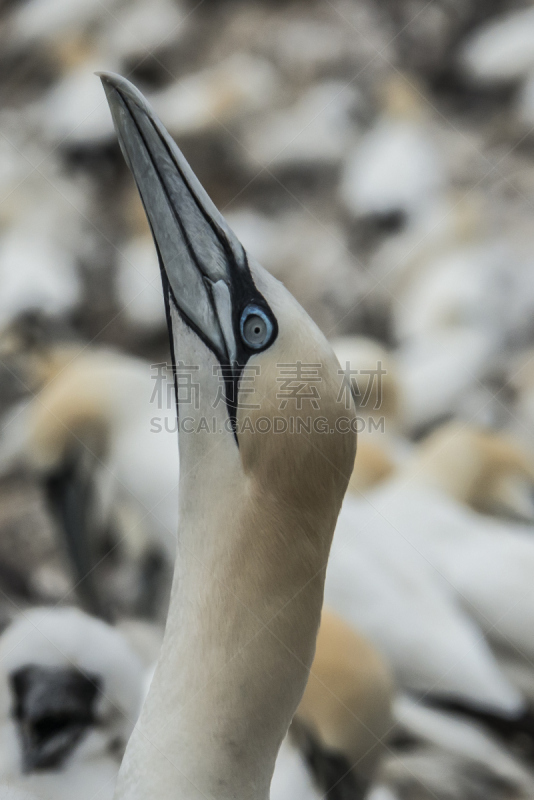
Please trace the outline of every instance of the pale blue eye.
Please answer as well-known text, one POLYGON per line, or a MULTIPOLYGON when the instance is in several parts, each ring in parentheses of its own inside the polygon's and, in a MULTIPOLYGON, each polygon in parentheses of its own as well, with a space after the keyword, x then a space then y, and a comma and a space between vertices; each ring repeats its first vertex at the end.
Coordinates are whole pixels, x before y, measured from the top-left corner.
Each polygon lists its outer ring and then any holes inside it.
POLYGON ((263 348, 269 343, 273 333, 273 324, 265 312, 257 306, 253 305, 249 305, 244 311, 241 317, 240 328, 242 338, 246 345, 252 349, 257 350, 263 348))

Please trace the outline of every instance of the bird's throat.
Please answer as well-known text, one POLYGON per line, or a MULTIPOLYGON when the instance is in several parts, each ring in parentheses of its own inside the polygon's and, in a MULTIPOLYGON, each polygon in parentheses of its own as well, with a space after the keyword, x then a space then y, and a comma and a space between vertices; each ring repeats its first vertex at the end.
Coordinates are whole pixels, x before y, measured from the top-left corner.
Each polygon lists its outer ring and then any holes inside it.
POLYGON ((313 656, 322 600, 324 574, 328 549, 318 545, 330 536, 309 536, 309 519, 282 512, 274 498, 266 498, 242 478, 237 484, 229 449, 225 470, 212 475, 216 459, 204 460, 204 466, 192 467, 180 486, 181 506, 178 552, 166 632, 158 666, 142 715, 128 747, 121 771, 116 798, 143 799, 147 797, 231 800, 266 800, 278 749, 302 694, 313 656))

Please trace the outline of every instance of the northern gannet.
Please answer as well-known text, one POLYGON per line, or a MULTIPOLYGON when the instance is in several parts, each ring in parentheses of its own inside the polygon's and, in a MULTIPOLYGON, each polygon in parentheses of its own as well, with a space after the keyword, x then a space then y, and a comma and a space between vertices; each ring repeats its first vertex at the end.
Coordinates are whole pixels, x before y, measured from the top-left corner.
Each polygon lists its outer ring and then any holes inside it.
POLYGON ((89 213, 90 204, 78 181, 65 178, 59 158, 51 153, 48 159, 45 152, 32 138, 33 122, 17 117, 18 128, 2 119, 2 142, 0 146, 0 191, 4 199, 0 211, 0 331, 1 335, 20 315, 36 310, 51 317, 64 318, 71 314, 82 300, 82 282, 79 265, 79 243, 89 234, 84 219, 89 213), (40 163, 39 171, 31 166, 40 163))
MULTIPOLYGON (((19 616, 0 639, 0 655, 3 669, 0 673, 0 696, 10 704, 12 715, 0 720, 0 740, 3 756, 0 765, 0 780, 11 780, 21 789, 35 791, 42 800, 69 800, 73 797, 106 800, 113 794, 120 756, 127 736, 136 719, 140 696, 153 667, 146 674, 147 654, 158 652, 161 645, 159 628, 132 620, 124 620, 114 629, 74 609, 39 608, 19 616), (25 748, 21 746, 20 729, 42 728, 49 723, 50 733, 42 737, 41 747, 51 759, 48 766, 44 757, 36 766, 24 769, 25 748), (32 675, 24 700, 25 720, 14 716, 19 673, 32 675), (86 714, 86 730, 81 733, 75 722, 86 714), (48 706, 39 707, 40 693, 48 696, 48 706), (60 744, 54 752, 54 719, 60 744), (119 731, 121 713, 124 717, 123 732, 119 731)), ((314 660, 306 689, 295 716, 290 735, 285 739, 277 757, 271 790, 271 800, 289 800, 318 798, 335 783, 359 797, 373 777, 393 723, 391 711, 392 683, 387 667, 371 645, 329 610, 323 610, 314 660)), ((34 736, 35 750, 40 745, 34 736)))
POLYGON ((388 666, 367 638, 359 633, 328 608, 323 608, 315 655, 306 689, 295 716, 295 721, 306 726, 325 751, 344 760, 360 783, 368 784, 374 775, 380 758, 384 752, 393 727, 392 704, 394 685, 388 666))
POLYGON ((0 637, 0 779, 25 791, 34 792, 44 800, 69 800, 73 798, 107 800, 112 797, 113 788, 124 747, 137 718, 141 704, 144 669, 140 660, 120 632, 74 608, 43 608, 32 608, 18 616, 0 637))
POLYGON ((370 225, 374 222, 379 231, 396 233, 426 213, 429 205, 434 204, 444 188, 446 180, 444 167, 425 116, 424 99, 405 77, 396 75, 384 88, 384 110, 371 129, 357 142, 347 158, 341 181, 341 197, 348 211, 354 218, 370 225))
POLYGON ((510 739, 520 732, 532 738, 534 727, 526 695, 502 669, 486 640, 532 659, 533 609, 530 576, 534 568, 534 544, 529 528, 481 515, 468 507, 468 503, 489 508, 490 501, 527 515, 511 488, 516 471, 528 464, 503 436, 465 430, 458 424, 437 432, 389 479, 359 501, 347 495, 339 517, 327 575, 325 595, 327 603, 354 625, 363 630, 390 661, 400 685, 430 700, 434 698, 451 708, 462 709, 510 739))
POLYGON ((148 362, 105 348, 86 348, 74 345, 43 348, 31 366, 32 379, 41 389, 34 397, 22 401, 3 419, 1 436, 0 474, 4 474, 21 463, 42 481, 67 542, 74 564, 80 591, 88 610, 101 615, 98 587, 91 587, 91 576, 84 578, 95 563, 99 546, 98 535, 112 527, 116 531, 123 559, 137 572, 147 553, 156 547, 171 564, 175 554, 179 465, 176 443, 176 425, 172 377, 167 381, 165 364, 153 368, 148 362), (89 542, 83 533, 89 524, 91 528, 89 542))
POLYGON ((532 533, 532 503, 530 499, 534 476, 529 457, 504 436, 475 430, 465 431, 461 425, 451 425, 433 435, 412 457, 389 487, 389 517, 400 532, 457 595, 458 600, 475 620, 491 642, 510 652, 519 660, 531 661, 534 655, 534 607, 531 576, 534 572, 534 539, 532 533), (523 524, 479 514, 464 505, 469 498, 473 507, 486 511, 495 511, 520 519, 523 524))
MULTIPOLYGON (((122 149, 136 180, 153 233, 160 260, 175 369, 189 365, 199 386, 198 403, 179 402, 180 490, 178 554, 164 641, 154 678, 121 767, 115 798, 176 797, 267 798, 277 753, 301 697, 313 656, 322 602, 324 576, 333 530, 354 461, 355 435, 350 429, 355 412, 339 401, 339 365, 326 340, 285 288, 248 256, 195 177, 185 159, 139 92, 126 80, 110 73, 101 75, 122 149), (305 401, 301 412, 310 417, 310 433, 278 435, 272 431, 274 417, 295 418, 291 404, 280 403, 279 364, 315 364, 320 383, 320 402, 305 401), (324 433, 315 432, 322 418, 324 433)), ((313 386, 308 375, 303 387, 313 386)))
POLYGON ((450 422, 439 427, 414 448, 411 460, 407 460, 402 468, 407 479, 427 484, 444 491, 449 497, 481 513, 530 523, 534 521, 534 507, 532 496, 534 485, 534 461, 529 451, 522 446, 521 438, 462 422, 450 422))
POLYGON ((496 424, 503 415, 503 407, 494 401, 491 390, 502 361, 502 352, 508 341, 525 336, 531 314, 531 290, 522 258, 510 242, 481 228, 470 241, 460 243, 424 260, 425 269, 411 277, 403 288, 395 293, 399 301, 392 306, 394 337, 401 343, 396 355, 401 383, 406 428, 418 431, 454 414, 470 419, 476 416, 479 422, 496 424))
POLYGON ((325 602, 348 622, 365 633, 390 664, 400 686, 422 697, 431 692, 512 717, 524 711, 524 698, 502 674, 481 630, 461 607, 455 592, 439 575, 413 542, 413 530, 425 529, 429 524, 426 507, 422 508, 409 490, 395 493, 388 480, 360 499, 347 494, 340 513, 328 568, 325 589, 325 602))

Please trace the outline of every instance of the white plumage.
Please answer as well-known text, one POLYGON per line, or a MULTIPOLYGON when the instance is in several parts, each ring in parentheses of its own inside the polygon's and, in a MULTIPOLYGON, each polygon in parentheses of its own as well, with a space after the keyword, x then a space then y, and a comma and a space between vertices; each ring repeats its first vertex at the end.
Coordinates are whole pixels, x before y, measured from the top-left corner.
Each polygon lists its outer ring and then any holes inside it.
POLYGON ((12 30, 12 45, 25 44, 37 40, 50 44, 61 40, 61 37, 71 35, 99 21, 103 18, 108 19, 114 12, 114 6, 118 5, 121 0, 114 0, 106 6, 88 4, 80 0, 33 0, 22 5, 11 18, 10 23, 12 30))
POLYGON ((488 637, 503 647, 513 649, 528 660, 534 658, 534 605, 531 588, 534 571, 534 541, 530 529, 520 525, 505 524, 476 514, 424 484, 419 489, 407 490, 401 486, 391 514, 393 523, 435 568, 488 637), (422 524, 415 523, 413 509, 417 509, 422 524))
POLYGON ((437 747, 463 762, 483 765, 497 776, 519 786, 524 792, 532 792, 534 788, 533 778, 526 769, 515 760, 497 741, 475 724, 458 718, 449 713, 423 707, 403 695, 395 700, 394 710, 396 718, 401 725, 422 741, 437 747))
POLYGON ((1 188, 5 198, 0 218, 3 224, 0 229, 0 331, 5 328, 24 311, 37 310, 52 316, 63 317, 72 312, 81 300, 82 284, 79 268, 79 240, 89 242, 87 219, 88 198, 83 184, 66 181, 55 158, 46 156, 38 150, 26 158, 17 157, 15 148, 6 148, 5 158, 12 160, 11 169, 6 168, 1 188))
MULTIPOLYGON (((484 331, 472 327, 460 326, 449 330, 438 330, 408 343, 397 352, 397 358, 403 421, 409 431, 418 430, 464 410, 472 393, 480 392, 482 386, 481 382, 487 373, 489 365, 496 356, 496 345, 493 337, 489 340, 484 331)), ((481 424, 487 421, 483 414, 486 404, 477 398, 471 407, 467 406, 470 418, 474 408, 481 424)))
MULTIPOLYGON (((428 692, 448 696, 513 715, 525 706, 522 696, 503 675, 485 641, 483 633, 461 608, 453 590, 425 556, 411 531, 427 530, 434 520, 428 516, 428 507, 422 508, 408 488, 397 494, 387 485, 369 494, 365 500, 346 497, 339 517, 327 573, 325 601, 350 623, 365 632, 390 663, 400 685, 424 695, 428 692)), ((439 520, 439 508, 435 516, 439 520)))
POLYGON ((445 179, 442 164, 431 138, 420 120, 385 118, 378 121, 374 128, 364 135, 347 160, 341 188, 342 197, 348 209, 354 216, 383 215, 399 212, 409 217, 420 214, 443 188, 445 179))
POLYGON ((0 326, 4 328, 13 319, 26 310, 38 309, 48 315, 62 315, 70 311, 80 299, 81 293, 80 282, 72 255, 57 247, 46 234, 39 237, 36 231, 30 239, 24 229, 16 230, 11 231, 0 240, 0 284, 2 288, 0 306, 0 326))
POLYGON ((462 65, 472 79, 487 83, 500 83, 525 77, 534 67, 534 9, 526 8, 515 12, 504 14, 492 19, 476 29, 463 45, 461 57, 462 65))
POLYGON ((152 240, 149 236, 135 236, 121 246, 118 255, 116 284, 119 304, 125 315, 132 324, 136 324, 145 330, 149 331, 161 329, 165 324, 165 313, 161 285, 160 271, 157 257, 152 240))
POLYGON ((135 551, 138 542, 152 540, 162 547, 170 559, 174 559, 179 465, 176 443, 176 421, 173 386, 165 364, 154 367, 147 362, 104 349, 99 350, 59 349, 57 368, 37 398, 24 402, 4 421, 2 459, 4 472, 19 462, 44 475, 60 464, 70 440, 96 455, 92 431, 104 430, 105 455, 95 460, 96 476, 103 518, 120 520, 117 514, 123 505, 135 516, 123 534, 135 551))
POLYGON ((223 128, 235 119, 259 109, 270 103, 279 87, 276 72, 269 62, 263 59, 244 54, 235 54, 217 65, 185 77, 153 95, 151 99, 156 110, 161 116, 166 118, 169 129, 176 135, 223 128))
MULTIPOLYGON (((35 793, 44 800, 67 800, 75 796, 87 800, 94 798, 105 800, 112 797, 121 754, 137 718, 142 698, 143 667, 137 656, 120 633, 99 620, 92 618, 73 608, 35 608, 19 616, 0 637, 0 778, 25 790, 35 793), (14 716, 14 709, 21 700, 14 696, 15 675, 26 670, 42 670, 43 677, 37 676, 34 681, 46 681, 48 675, 65 674, 65 686, 72 671, 93 682, 97 689, 94 704, 94 719, 88 723, 79 739, 74 732, 72 745, 66 748, 64 757, 56 764, 33 771, 23 771, 24 750, 21 744, 21 730, 34 731, 35 746, 41 746, 38 731, 58 714, 58 725, 67 725, 69 712, 57 683, 51 683, 45 712, 32 711, 32 703, 39 703, 37 689, 30 688, 27 705, 20 722, 14 716)), ((53 737, 56 729, 52 726, 45 735, 53 737)), ((78 718, 73 715, 73 727, 78 718)))
POLYGON ((323 793, 314 783, 308 766, 305 761, 303 754, 286 737, 283 741, 277 757, 270 792, 271 800, 319 800, 323 797, 323 793))
POLYGON ((313 167, 338 164, 354 137, 354 126, 351 115, 358 103, 358 93, 341 82, 328 82, 317 84, 308 89, 292 107, 274 112, 250 131, 247 140, 248 159, 255 163, 264 164, 270 168, 301 164, 313 167))
POLYGON ((113 129, 106 111, 106 107, 98 90, 98 84, 94 79, 94 73, 104 64, 109 67, 117 67, 117 61, 103 53, 95 53, 66 71, 64 76, 40 102, 39 110, 42 117, 45 136, 52 142, 64 145, 74 145, 90 142, 94 145, 110 139, 113 129))

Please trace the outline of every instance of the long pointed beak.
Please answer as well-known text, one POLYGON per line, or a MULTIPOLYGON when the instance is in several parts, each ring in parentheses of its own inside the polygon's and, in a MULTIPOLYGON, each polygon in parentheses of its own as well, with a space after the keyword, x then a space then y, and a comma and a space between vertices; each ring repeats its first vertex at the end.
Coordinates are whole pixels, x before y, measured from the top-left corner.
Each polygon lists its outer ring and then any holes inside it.
POLYGON ((105 90, 122 151, 136 182, 150 224, 162 267, 164 287, 168 289, 169 297, 188 324, 215 354, 221 364, 232 365, 240 359, 235 333, 238 328, 240 311, 235 302, 236 297, 254 300, 258 294, 249 271, 245 251, 202 187, 177 146, 139 91, 125 79, 112 73, 99 73, 105 90))

